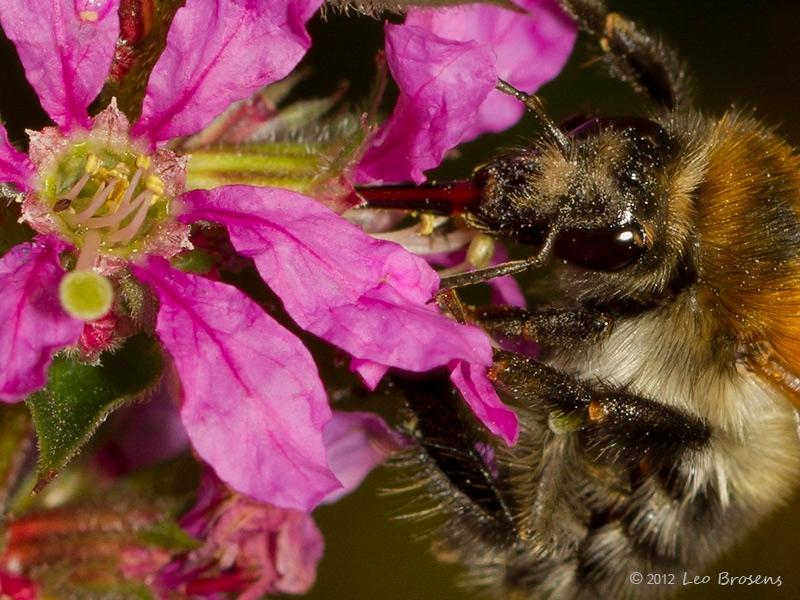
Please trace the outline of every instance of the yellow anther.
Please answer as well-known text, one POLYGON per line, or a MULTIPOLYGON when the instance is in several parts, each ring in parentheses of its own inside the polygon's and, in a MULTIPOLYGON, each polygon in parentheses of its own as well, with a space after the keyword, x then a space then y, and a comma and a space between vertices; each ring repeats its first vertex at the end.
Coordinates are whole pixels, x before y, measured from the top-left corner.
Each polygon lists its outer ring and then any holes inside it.
POLYGON ((433 215, 424 213, 420 215, 419 228, 418 230, 420 235, 432 235, 434 231, 436 222, 436 217, 433 215))
POLYGON ((124 163, 118 163, 117 165, 108 171, 108 175, 120 179, 127 179, 130 174, 130 168, 124 163))
POLYGON ((84 171, 92 175, 96 174, 100 168, 101 164, 97 155, 91 153, 87 155, 86 162, 84 166, 84 171))
POLYGON ((135 164, 139 168, 146 170, 150 168, 151 164, 151 157, 143 154, 139 154, 136 158, 135 164))
POLYGON ((495 243, 494 238, 482 233, 478 233, 472 239, 468 247, 466 258, 469 264, 476 268, 482 268, 489 265, 495 250, 495 243))
POLYGON ((164 195, 164 186, 163 182, 160 177, 151 174, 146 177, 145 182, 145 188, 157 195, 164 195))
POLYGON ((151 198, 150 203, 151 206, 154 206, 160 199, 161 201, 161 196, 157 195, 154 194, 151 198))

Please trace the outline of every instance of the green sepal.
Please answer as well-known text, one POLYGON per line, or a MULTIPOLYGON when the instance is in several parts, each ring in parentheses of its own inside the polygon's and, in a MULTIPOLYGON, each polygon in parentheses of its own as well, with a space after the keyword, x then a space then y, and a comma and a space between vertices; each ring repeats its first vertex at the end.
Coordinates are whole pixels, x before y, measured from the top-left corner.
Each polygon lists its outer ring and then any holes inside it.
POLYGON ((103 354, 97 366, 80 363, 62 355, 55 358, 48 372, 48 384, 44 389, 30 396, 26 401, 32 415, 39 446, 38 485, 39 489, 54 477, 78 452, 109 414, 151 388, 157 381, 163 369, 163 359, 160 348, 155 339, 145 334, 138 334, 130 338, 117 352, 103 354))

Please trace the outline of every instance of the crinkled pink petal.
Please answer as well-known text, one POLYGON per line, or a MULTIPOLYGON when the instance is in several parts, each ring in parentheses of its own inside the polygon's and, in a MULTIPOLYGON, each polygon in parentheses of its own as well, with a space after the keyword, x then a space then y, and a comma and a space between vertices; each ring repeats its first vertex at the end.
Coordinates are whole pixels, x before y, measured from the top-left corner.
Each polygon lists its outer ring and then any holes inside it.
POLYGON ((21 191, 26 191, 30 189, 30 183, 34 172, 34 168, 27 156, 14 148, 9 141, 6 129, 0 123, 0 183, 14 183, 21 191))
MULTIPOLYGON (((521 13, 494 6, 476 4, 432 10, 410 10, 405 23, 428 31, 442 38, 464 42, 472 41, 488 46, 496 55, 494 75, 529 93, 533 93, 543 84, 555 77, 563 68, 572 50, 577 32, 576 26, 552 0, 513 0, 516 4, 529 12, 521 13)), ((461 141, 468 141, 484 133, 501 131, 516 123, 524 112, 524 108, 520 102, 494 89, 482 103, 472 124, 467 128, 461 141)))
MULTIPOLYGON (((301 513, 293 510, 287 517, 282 527, 278 530, 275 553, 275 568, 280 575, 273 585, 275 591, 286 594, 304 594, 310 590, 316 579, 317 564, 321 560, 324 550, 324 540, 311 515, 301 513)), ((250 596, 240 596, 241 600, 256 600, 263 597, 264 592, 258 593, 253 592, 250 596)))
POLYGON ((519 425, 517 415, 502 402, 486 374, 487 369, 480 365, 471 365, 461 361, 456 361, 450 365, 450 378, 474 413, 487 427, 491 432, 499 436, 509 445, 516 444, 519 432, 519 425))
POLYGON ((145 265, 132 267, 136 277, 151 286, 160 301, 156 332, 172 357, 183 384, 184 396, 181 417, 196 451, 232 487, 259 500, 280 506, 309 510, 340 485, 328 467, 321 432, 331 416, 326 396, 311 356, 300 341, 271 318, 255 303, 234 287, 173 270, 164 259, 151 258, 145 265))
POLYGON ((64 272, 57 257, 62 246, 45 238, 39 238, 32 242, 21 244, 13 248, 0 258, 0 321, 0 354, 3 358, 3 364, 0 370, 0 401, 11 402, 23 399, 31 393, 44 386, 48 367, 54 353, 64 347, 77 341, 82 332, 83 322, 72 318, 63 311, 58 296, 58 287, 64 272))
POLYGON ((477 328, 460 325, 441 315, 431 298, 438 285, 438 277, 423 259, 410 254, 396 244, 374 239, 316 201, 291 191, 240 186, 227 186, 210 190, 193 191, 185 196, 188 220, 207 220, 226 225, 235 248, 240 254, 253 258, 261 276, 282 300, 288 313, 303 328, 346 351, 355 358, 412 371, 426 371, 458 359, 487 366, 492 362, 491 346, 486 335, 477 328))
POLYGON ((316 567, 323 554, 324 544, 322 536, 311 515, 301 511, 281 508, 257 502, 245 496, 234 493, 213 474, 205 472, 201 481, 196 504, 181 520, 181 525, 187 533, 202 541, 201 547, 179 557, 160 571, 152 580, 152 587, 159 597, 172 597, 176 590, 184 590, 189 597, 217 598, 230 597, 223 590, 240 600, 257 600, 266 594, 283 593, 302 594, 310 589, 316 577, 316 567))
POLYGON ((424 171, 438 165, 447 151, 456 146, 474 122, 478 109, 496 84, 493 52, 488 46, 477 43, 447 40, 417 26, 387 24, 385 28, 387 61, 391 72, 401 91, 392 115, 370 142, 370 146, 356 170, 354 177, 360 183, 413 180, 419 184, 425 180, 424 171))
POLYGON ((310 46, 310 40, 304 28, 305 23, 320 5, 321 0, 191 0, 175 14, 167 39, 167 44, 153 70, 148 83, 141 119, 134 127, 134 134, 147 136, 154 142, 192 133, 202 128, 232 103, 247 97, 265 85, 283 78, 294 68, 310 46))
POLYGON ((328 458, 331 468, 344 487, 329 494, 324 501, 327 503, 335 502, 356 489, 373 468, 380 464, 392 454, 406 446, 406 441, 386 424, 381 417, 373 413, 363 412, 348 412, 334 411, 332 420, 327 424, 322 436, 328 451, 328 458))
POLYGON ((100 92, 109 72, 119 32, 119 0, 1 0, 0 5, 0 23, 7 37, 14 42, 29 81, 38 94, 43 107, 54 121, 63 128, 69 130, 77 126, 88 127, 89 120, 86 108, 100 92))

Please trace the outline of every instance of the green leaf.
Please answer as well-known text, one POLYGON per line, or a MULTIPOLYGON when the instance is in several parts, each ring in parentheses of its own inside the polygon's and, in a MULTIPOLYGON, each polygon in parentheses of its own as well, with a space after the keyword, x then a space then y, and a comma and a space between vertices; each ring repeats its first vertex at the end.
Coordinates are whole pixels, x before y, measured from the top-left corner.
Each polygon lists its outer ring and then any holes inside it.
POLYGON ((39 449, 39 488, 52 479, 76 454, 110 413, 152 387, 157 381, 163 366, 161 350, 155 339, 145 334, 137 334, 127 340, 123 347, 116 352, 102 354, 99 366, 93 366, 80 363, 63 356, 56 357, 48 372, 48 384, 43 390, 30 396, 27 401, 38 437, 39 449))

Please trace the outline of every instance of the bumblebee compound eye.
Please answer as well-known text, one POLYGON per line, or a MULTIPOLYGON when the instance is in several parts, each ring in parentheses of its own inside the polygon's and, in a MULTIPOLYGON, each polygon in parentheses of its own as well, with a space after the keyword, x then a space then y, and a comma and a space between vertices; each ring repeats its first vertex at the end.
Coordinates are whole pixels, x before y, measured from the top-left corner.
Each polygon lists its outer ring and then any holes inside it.
POLYGON ((610 272, 620 270, 638 260, 646 248, 646 238, 643 230, 638 223, 630 222, 620 226, 596 229, 571 229, 563 231, 554 243, 554 254, 571 264, 593 270, 610 272))

